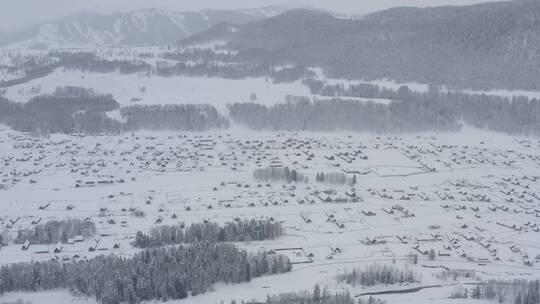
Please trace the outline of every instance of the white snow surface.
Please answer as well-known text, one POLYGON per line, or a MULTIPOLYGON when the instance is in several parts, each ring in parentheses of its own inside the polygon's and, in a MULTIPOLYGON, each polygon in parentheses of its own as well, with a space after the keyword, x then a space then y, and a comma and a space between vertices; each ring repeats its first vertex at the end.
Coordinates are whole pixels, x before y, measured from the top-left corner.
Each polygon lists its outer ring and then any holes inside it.
POLYGON ((166 77, 139 75, 135 74, 127 75, 116 73, 105 74, 58 70, 46 77, 8 88, 5 97, 18 102, 26 102, 38 94, 33 94, 29 91, 35 86, 41 86, 42 90, 40 94, 53 93, 58 86, 74 86, 92 88, 103 94, 111 94, 120 104, 125 106, 137 104, 153 105, 160 104, 212 104, 220 111, 225 111, 227 103, 249 102, 252 94, 256 94, 256 102, 267 105, 271 105, 284 102, 287 95, 311 96, 309 90, 299 82, 275 84, 264 78, 251 78, 239 80, 216 78, 179 76, 175 77, 166 77), (140 89, 146 87, 146 92, 142 93, 140 89))
MULTIPOLYGON (((91 239, 79 244, 65 245, 63 254, 92 258, 99 254, 113 254, 128 257, 138 251, 129 245, 136 230, 148 231, 161 218, 162 224, 191 223, 207 220, 222 224, 233 219, 272 218, 283 222, 287 235, 275 240, 237 244, 250 252, 295 247, 303 248, 282 251, 295 264, 291 273, 254 279, 248 283, 227 286, 220 283, 207 293, 171 303, 218 303, 231 300, 264 300, 266 295, 310 289, 317 283, 335 290, 350 288, 351 294, 441 284, 441 288, 427 289, 413 294, 380 296, 390 303, 486 303, 448 300, 456 282, 441 281, 434 276, 442 271, 439 267, 476 270, 479 277, 506 279, 521 278, 534 280, 540 276, 539 212, 540 208, 540 142, 538 138, 517 137, 470 129, 455 133, 428 133, 380 136, 371 134, 339 132, 329 133, 300 132, 296 133, 248 132, 235 129, 204 133, 144 132, 114 136, 53 135, 49 138, 35 138, 2 127, 0 135, 0 174, 2 181, 0 212, 0 231, 15 220, 7 232, 12 238, 18 229, 32 228, 36 219, 90 218, 96 225, 103 251, 91 253, 86 250, 91 239), (409 286, 377 286, 368 289, 352 288, 335 283, 334 276, 347 269, 378 263, 391 263, 394 259, 399 267, 409 267, 422 274, 422 283, 409 286), (253 169, 278 164, 298 170, 310 178, 307 183, 288 184, 280 182, 261 182, 253 179, 253 169), (349 172, 356 171, 358 185, 334 185, 314 181, 317 172, 349 172), (408 263, 410 253, 434 249, 438 254, 433 262, 420 253, 418 266, 408 263), (135 218, 122 209, 137 208, 146 212, 146 218, 135 218), (331 190, 332 202, 323 202, 315 191, 331 190), (346 198, 352 187, 361 201, 351 201, 346 198), (87 182, 94 182, 111 179, 112 184, 87 186, 87 182), (372 245, 366 244, 367 237, 379 243, 372 245), (438 255, 447 248, 449 256, 438 255), (120 249, 111 248, 114 243, 120 243, 120 249), (334 253, 332 248, 341 248, 341 253, 334 253), (302 215, 313 220, 306 223, 302 215), (71 203, 73 210, 65 211, 71 203), (336 222, 328 220, 331 214, 336 222)), ((52 245, 32 245, 28 251, 22 251, 19 245, 10 244, 0 250, 0 264, 53 259, 52 245)), ((64 290, 34 294, 11 293, 1 296, 0 301, 25 298, 39 304, 41 299, 57 303, 79 303, 64 290)))

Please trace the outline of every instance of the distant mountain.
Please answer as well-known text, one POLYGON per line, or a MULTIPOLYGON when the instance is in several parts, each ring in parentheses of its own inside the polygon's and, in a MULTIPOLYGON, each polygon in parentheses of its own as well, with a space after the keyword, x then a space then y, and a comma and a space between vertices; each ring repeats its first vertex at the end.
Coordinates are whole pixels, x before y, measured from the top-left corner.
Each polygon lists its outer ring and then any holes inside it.
POLYGON ((468 6, 452 6, 432 8, 396 8, 353 19, 339 18, 324 12, 309 10, 295 10, 273 17, 238 26, 230 31, 217 31, 216 27, 225 28, 222 24, 181 41, 180 45, 204 42, 204 36, 212 36, 208 39, 223 41, 227 47, 239 51, 239 57, 246 61, 261 62, 272 64, 285 64, 292 63, 311 66, 322 66, 331 76, 372 79, 390 78, 403 82, 415 81, 478 89, 494 88, 540 90, 540 0, 517 0, 506 2, 494 2, 468 6))
POLYGON ((207 10, 196 12, 171 12, 154 9, 108 15, 89 12, 81 12, 24 30, 0 38, 0 48, 42 49, 63 48, 141 46, 167 44, 204 30, 217 24, 225 22, 235 24, 243 24, 270 17, 283 13, 285 9, 278 7, 266 7, 264 8, 228 11, 224 10, 207 10))

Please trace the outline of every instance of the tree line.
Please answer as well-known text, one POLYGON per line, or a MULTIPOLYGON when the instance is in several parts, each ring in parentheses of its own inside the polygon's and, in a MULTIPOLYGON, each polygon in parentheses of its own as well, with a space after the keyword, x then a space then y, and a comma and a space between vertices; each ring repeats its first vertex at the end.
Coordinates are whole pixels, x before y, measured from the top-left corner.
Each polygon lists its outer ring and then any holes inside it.
MULTIPOLYGON (((47 55, 33 56, 29 58, 17 54, 17 58, 15 64, 10 66, 6 65, 1 65, 0 68, 5 69, 7 73, 20 73, 22 76, 18 78, 0 81, 0 88, 6 88, 29 82, 35 79, 44 77, 52 73, 56 69, 60 67, 61 65, 57 58, 47 55)), ((14 55, 8 55, 9 58, 14 55)))
POLYGON ((496 300, 500 303, 505 303, 505 302, 517 304, 536 304, 540 303, 540 281, 536 280, 532 281, 524 280, 504 281, 500 280, 490 280, 486 282, 478 284, 473 288, 470 294, 472 299, 481 299, 496 300))
MULTIPOLYGON (((45 95, 36 96, 26 103, 22 104, 11 102, 6 99, 0 99, 0 122, 5 124, 16 130, 24 132, 32 132, 40 134, 61 133, 70 133, 77 132, 77 125, 84 122, 77 119, 76 113, 86 113, 85 117, 89 118, 98 116, 105 117, 105 112, 112 111, 118 108, 119 104, 113 99, 111 95, 101 95, 96 93, 92 90, 72 87, 58 87, 54 93, 45 95)), ((87 125, 98 127, 93 121, 86 121, 87 125)), ((106 120, 109 124, 114 125, 113 120, 106 120)), ((86 130, 79 130, 82 132, 86 130)))
MULTIPOLYGON (((92 90, 72 87, 58 87, 54 93, 45 95, 36 96, 26 103, 22 104, 11 102, 6 99, 0 99, 0 109, 2 113, 0 116, 0 123, 4 123, 14 129, 23 132, 31 132, 40 134, 61 133, 71 133, 79 131, 77 126, 84 123, 82 112, 87 119, 86 124, 95 128, 103 129, 111 127, 115 125, 114 121, 106 119, 105 112, 112 111, 118 108, 119 104, 113 99, 111 95, 101 95, 96 93, 92 90), (97 117, 104 118, 108 125, 98 125, 89 119, 97 117)), ((86 130, 79 130, 82 132, 86 130)))
POLYGON ((0 295, 6 292, 19 291, 36 291, 66 288, 78 293, 94 297, 103 304, 138 303, 142 301, 180 299, 206 292, 211 285, 220 282, 232 284, 250 281, 254 277, 291 271, 292 265, 285 256, 261 252, 252 255, 232 245, 223 243, 198 242, 185 246, 146 250, 136 254, 129 259, 112 255, 66 263, 57 261, 31 262, 0 266, 0 295))
POLYGON ((121 127, 126 130, 136 130, 140 129, 153 130, 171 130, 194 131, 205 131, 211 129, 225 129, 229 127, 229 120, 217 112, 215 107, 208 105, 151 105, 145 106, 135 105, 137 106, 124 107, 119 110, 121 115, 126 121, 121 127))
POLYGON ((398 111, 402 103, 401 111, 408 104, 419 112, 426 110, 434 115, 445 119, 456 124, 460 121, 478 128, 486 128, 494 131, 512 134, 540 135, 540 101, 536 99, 530 99, 524 96, 504 97, 492 95, 450 91, 444 91, 435 86, 429 86, 427 92, 418 92, 412 91, 406 86, 402 86, 397 91, 370 84, 359 84, 347 86, 341 85, 329 85, 315 79, 306 79, 302 82, 309 87, 312 94, 321 95, 329 97, 353 97, 378 99, 378 98, 394 100, 388 108, 394 107, 398 111))
POLYGON ((295 169, 291 169, 287 167, 269 167, 265 168, 261 168, 255 169, 253 175, 255 179, 263 181, 283 181, 288 183, 295 182, 303 182, 307 181, 307 177, 306 177, 295 169))
POLYGON ((389 105, 371 102, 366 103, 336 98, 332 100, 318 100, 311 102, 292 102, 274 105, 269 107, 253 103, 236 103, 228 106, 231 119, 252 129, 259 130, 316 131, 334 131, 338 130, 359 131, 365 131, 377 133, 418 132, 431 130, 438 131, 460 130, 460 125, 457 115, 450 111, 446 112, 435 112, 436 105, 429 104, 424 107, 419 107, 411 102, 396 102, 389 105))
POLYGON ((211 50, 193 49, 163 53, 163 61, 154 66, 144 61, 146 54, 140 54, 138 59, 100 59, 95 52, 69 52, 55 51, 51 52, 40 61, 31 59, 8 69, 12 72, 23 71, 24 75, 18 78, 4 81, 0 81, 0 88, 6 88, 25 83, 35 79, 46 77, 60 67, 70 70, 98 73, 109 73, 153 75, 168 77, 178 76, 203 77, 217 77, 231 79, 242 79, 250 77, 267 77, 277 83, 299 80, 306 75, 307 69, 303 66, 296 66, 274 69, 272 65, 264 63, 241 62, 235 53, 217 53, 211 50), (173 64, 169 64, 165 60, 177 61, 173 64))
POLYGON ((345 174, 341 172, 318 172, 316 175, 316 181, 322 183, 328 183, 338 185, 344 185, 348 183, 352 185, 356 184, 356 175, 355 175, 349 180, 345 174))
POLYGON ((350 270, 338 275, 336 278, 338 282, 345 282, 353 286, 363 285, 364 286, 373 286, 381 284, 386 285, 390 285, 398 283, 413 283, 420 282, 420 274, 414 272, 408 269, 404 270, 391 266, 387 265, 372 264, 362 269, 356 269, 350 270))
POLYGON ((242 79, 250 77, 268 77, 279 83, 299 80, 306 75, 307 69, 302 66, 287 67, 276 70, 270 65, 263 63, 240 62, 235 54, 215 53, 209 50, 184 50, 177 52, 169 52, 164 54, 162 58, 177 61, 173 64, 163 62, 153 66, 140 59, 122 60, 107 60, 98 58, 94 53, 86 52, 55 52, 50 55, 58 58, 62 67, 75 70, 98 73, 107 73, 118 72, 122 74, 139 74, 154 75, 166 77, 180 76, 197 77, 215 77, 231 79, 242 79))
POLYGON ((256 130, 323 131, 345 130, 350 131, 365 131, 379 133, 389 133, 435 131, 455 131, 461 129, 463 123, 473 127, 511 134, 530 135, 540 135, 540 100, 523 97, 508 98, 481 94, 472 94, 456 92, 445 92, 434 89, 427 92, 414 92, 403 86, 398 91, 393 92, 368 85, 363 85, 341 90, 340 86, 332 88, 322 87, 313 92, 334 96, 329 99, 297 100, 271 106, 266 106, 253 103, 237 103, 229 106, 230 116, 232 120, 256 130), (369 101, 363 102, 348 99, 344 97, 381 98, 390 98, 393 100, 387 104, 369 101))
POLYGON ((54 244, 61 243, 66 244, 68 240, 80 235, 86 238, 94 236, 96 232, 96 228, 94 223, 90 221, 85 221, 78 219, 68 219, 60 221, 56 220, 48 221, 45 223, 36 225, 33 229, 19 230, 14 241, 15 244, 21 244, 28 241, 32 244, 54 244))
POLYGON ((107 60, 99 59, 95 53, 91 52, 66 52, 58 51, 56 52, 51 52, 50 56, 57 58, 59 61, 61 66, 67 69, 77 70, 98 73, 109 73, 118 72, 121 74, 148 73, 152 67, 148 64, 141 60, 107 60))
MULTIPOLYGON (((373 297, 369 297, 366 299, 360 298, 357 300, 350 294, 348 290, 334 293, 329 292, 328 288, 321 289, 317 283, 313 289, 313 291, 305 291, 290 293, 286 293, 275 295, 268 295, 265 302, 249 301, 244 303, 249 304, 384 304, 385 302, 379 299, 373 297)), ((231 304, 237 304, 237 301, 232 301, 231 304)))
POLYGON ((276 221, 259 221, 253 220, 247 220, 231 222, 226 223, 224 226, 220 226, 216 223, 196 223, 184 228, 183 225, 165 225, 152 228, 148 234, 138 231, 133 244, 138 248, 160 247, 166 245, 191 243, 204 241, 209 242, 243 242, 269 240, 275 239, 281 236, 285 232, 280 222, 276 221))
POLYGON ((207 49, 192 48, 188 49, 183 49, 175 51, 171 51, 163 53, 162 57, 165 59, 174 61, 185 62, 238 62, 237 57, 234 53, 226 52, 216 52, 211 49, 207 49))
POLYGON ((54 93, 34 97, 27 103, 23 104, 12 102, 0 96, 0 123, 5 124, 18 131, 40 134, 62 133, 66 134, 77 133, 97 134, 102 133, 118 133, 143 129, 156 130, 197 131, 204 131, 217 128, 229 128, 229 120, 223 116, 211 105, 160 105, 120 107, 111 95, 102 95, 90 89, 75 87, 58 87, 54 93), (109 117, 106 112, 119 111, 124 121, 119 121, 109 117))

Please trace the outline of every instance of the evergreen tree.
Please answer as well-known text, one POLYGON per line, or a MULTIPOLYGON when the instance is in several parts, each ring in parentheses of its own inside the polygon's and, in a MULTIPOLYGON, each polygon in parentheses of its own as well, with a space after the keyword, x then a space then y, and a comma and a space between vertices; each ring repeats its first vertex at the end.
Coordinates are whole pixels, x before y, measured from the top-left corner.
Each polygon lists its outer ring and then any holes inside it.
POLYGON ((319 303, 321 299, 321 293, 320 286, 317 284, 316 284, 313 291, 313 299, 314 303, 319 303))

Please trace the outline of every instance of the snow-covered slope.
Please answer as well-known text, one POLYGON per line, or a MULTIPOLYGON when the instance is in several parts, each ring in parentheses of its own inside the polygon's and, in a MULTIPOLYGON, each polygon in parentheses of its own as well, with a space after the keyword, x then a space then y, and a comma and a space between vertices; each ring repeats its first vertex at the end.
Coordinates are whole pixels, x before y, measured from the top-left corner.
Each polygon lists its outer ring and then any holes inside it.
POLYGON ((90 12, 82 12, 75 14, 14 33, 4 37, 0 36, 0 47, 4 49, 46 49, 69 48, 102 47, 137 46, 167 44, 204 30, 214 25, 224 22, 236 24, 241 24, 277 15, 283 13, 286 9, 277 7, 267 7, 256 9, 228 11, 224 10, 207 10, 196 12, 173 12, 156 9, 151 9, 133 12, 108 15, 90 12))

